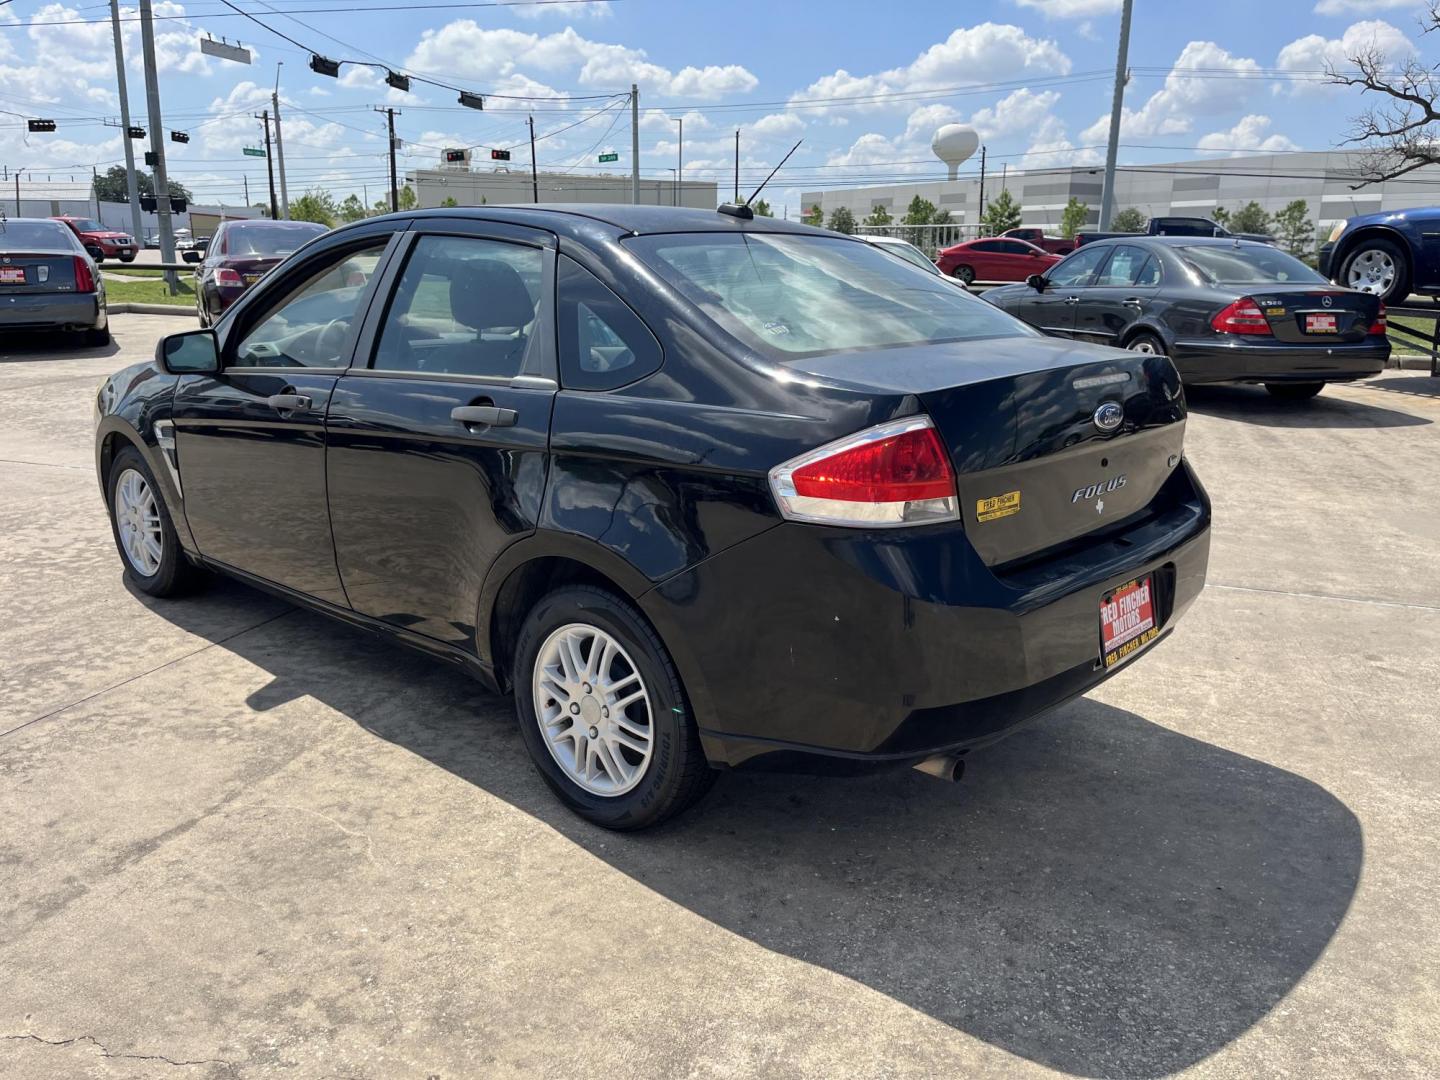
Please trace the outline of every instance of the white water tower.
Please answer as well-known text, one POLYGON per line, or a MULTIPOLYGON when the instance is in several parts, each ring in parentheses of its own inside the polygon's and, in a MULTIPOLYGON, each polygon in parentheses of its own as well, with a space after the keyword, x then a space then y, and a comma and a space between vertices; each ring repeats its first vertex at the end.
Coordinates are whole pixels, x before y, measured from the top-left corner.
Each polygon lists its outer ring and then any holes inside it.
POLYGON ((960 124, 949 124, 938 128, 932 140, 932 149, 935 155, 947 165, 950 180, 956 180, 959 166, 971 157, 979 147, 978 135, 973 128, 960 124))

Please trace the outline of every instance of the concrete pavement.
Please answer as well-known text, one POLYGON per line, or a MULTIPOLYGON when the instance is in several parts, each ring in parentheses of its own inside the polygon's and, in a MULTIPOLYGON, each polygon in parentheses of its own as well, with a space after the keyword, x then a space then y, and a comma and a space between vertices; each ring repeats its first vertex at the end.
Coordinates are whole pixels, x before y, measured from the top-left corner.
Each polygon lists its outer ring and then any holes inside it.
POLYGON ((0 1077, 961 1076, 1429 1077, 1440 1073, 1440 469, 1440 380, 1398 371, 1295 407, 1248 389, 1194 392, 1187 447, 1217 507, 1210 586, 1169 641, 1096 692, 974 758, 958 786, 909 772, 860 780, 728 775, 696 810, 654 833, 616 837, 561 810, 527 763, 510 706, 446 667, 226 582, 184 601, 157 602, 126 589, 92 470, 90 399, 102 377, 152 349, 173 318, 118 315, 114 351, 0 354, 0 882, 0 1077))

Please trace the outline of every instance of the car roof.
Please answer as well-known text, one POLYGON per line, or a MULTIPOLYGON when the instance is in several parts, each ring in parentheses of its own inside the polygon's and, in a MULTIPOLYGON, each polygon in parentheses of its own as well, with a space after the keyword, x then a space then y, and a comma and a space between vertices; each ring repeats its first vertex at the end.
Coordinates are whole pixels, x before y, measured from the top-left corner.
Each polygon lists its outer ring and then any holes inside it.
POLYGON ((568 233, 583 230, 587 222, 600 222, 632 235, 660 234, 682 232, 732 232, 736 231, 836 235, 823 230, 774 218, 759 216, 747 220, 713 210, 625 204, 540 204, 488 205, 477 207, 440 208, 411 212, 405 215, 423 220, 436 217, 502 221, 568 233))
MULTIPOLYGON (((253 219, 243 218, 235 218, 233 219, 226 219, 218 224, 225 225, 265 226, 263 227, 276 226, 290 227, 299 226, 313 226, 322 230, 328 228, 322 224, 307 221, 289 220, 277 220, 266 218, 253 219)), ((191 230, 177 230, 177 234, 182 231, 187 233, 191 230)))
POLYGON ((1146 234, 1135 234, 1105 237, 1090 241, 1077 250, 1130 243, 1145 245, 1149 244, 1163 247, 1198 246, 1256 248, 1271 250, 1279 250, 1273 244, 1231 236, 1213 237, 1187 236, 1157 236, 1146 234))

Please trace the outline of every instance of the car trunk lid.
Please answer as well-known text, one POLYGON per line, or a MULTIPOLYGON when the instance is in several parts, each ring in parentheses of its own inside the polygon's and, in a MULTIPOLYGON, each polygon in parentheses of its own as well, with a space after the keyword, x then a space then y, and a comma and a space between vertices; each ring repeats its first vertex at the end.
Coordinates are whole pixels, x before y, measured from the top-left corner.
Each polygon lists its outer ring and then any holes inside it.
POLYGON ((267 273, 282 261, 281 257, 243 257, 231 256, 224 259, 221 265, 232 269, 239 273, 247 286, 256 283, 267 273))
POLYGON ((1327 342, 1356 343, 1364 340, 1379 315, 1380 299, 1372 294, 1309 285, 1304 287, 1268 286, 1257 289, 1249 294, 1264 315, 1275 340, 1288 343, 1323 344, 1327 342))
POLYGON ((1181 459, 1185 410, 1179 376, 1168 358, 1046 338, 1022 337, 832 355, 796 362, 816 376, 912 394, 937 427, 954 464, 964 526, 976 551, 989 566, 1013 562, 1106 529, 1145 510, 1181 459))
POLYGON ((76 292, 75 265, 76 256, 68 254, 37 252, 32 253, 4 252, 0 254, 0 296, 29 293, 76 292))

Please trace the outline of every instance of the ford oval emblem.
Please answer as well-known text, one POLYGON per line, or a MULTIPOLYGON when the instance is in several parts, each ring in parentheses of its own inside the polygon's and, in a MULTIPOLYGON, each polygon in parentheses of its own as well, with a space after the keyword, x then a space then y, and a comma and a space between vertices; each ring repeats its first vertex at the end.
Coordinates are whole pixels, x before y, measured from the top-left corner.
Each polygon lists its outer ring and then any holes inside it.
POLYGON ((1093 422, 1096 428, 1103 432, 1113 432, 1122 424, 1124 417, 1123 407, 1119 403, 1112 401, 1100 403, 1093 415, 1093 422))

